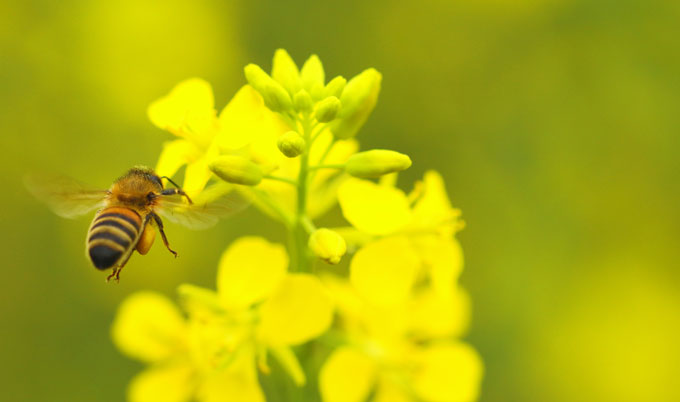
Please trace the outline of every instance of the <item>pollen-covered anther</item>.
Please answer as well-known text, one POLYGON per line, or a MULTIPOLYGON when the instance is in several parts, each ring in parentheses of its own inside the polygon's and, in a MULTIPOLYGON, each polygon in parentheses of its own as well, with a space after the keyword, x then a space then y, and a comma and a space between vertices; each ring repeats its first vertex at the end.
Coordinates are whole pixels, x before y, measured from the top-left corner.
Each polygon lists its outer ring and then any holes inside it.
POLYGON ((292 158, 296 157, 304 153, 306 147, 306 143, 303 137, 298 133, 294 131, 289 131, 284 134, 280 136, 277 142, 277 145, 280 151, 287 157, 292 158))
POLYGON ((347 161, 345 167, 345 171, 352 176, 360 178, 376 178, 386 174, 402 171, 410 167, 412 163, 409 156, 395 151, 387 150, 377 149, 362 152, 352 155, 347 161))
POLYGON ((345 239, 335 231, 325 228, 320 228, 312 233, 309 239, 308 245, 315 255, 325 261, 331 264, 338 264, 346 252, 347 249, 345 239))
POLYGON ((230 183, 254 186, 260 183, 263 177, 263 172, 259 166, 246 158, 234 155, 218 156, 209 166, 210 170, 223 180, 230 183))

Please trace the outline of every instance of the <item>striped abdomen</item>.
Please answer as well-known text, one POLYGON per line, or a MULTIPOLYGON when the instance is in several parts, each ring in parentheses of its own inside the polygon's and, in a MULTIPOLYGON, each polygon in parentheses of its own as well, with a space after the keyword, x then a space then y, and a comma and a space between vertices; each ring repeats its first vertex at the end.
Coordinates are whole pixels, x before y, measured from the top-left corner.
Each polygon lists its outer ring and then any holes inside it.
POLYGON ((142 219, 136 211, 123 207, 110 207, 102 210, 96 215, 88 232, 87 251, 92 262, 96 268, 103 270, 119 265, 127 259, 139 238, 139 234, 142 229, 142 219))

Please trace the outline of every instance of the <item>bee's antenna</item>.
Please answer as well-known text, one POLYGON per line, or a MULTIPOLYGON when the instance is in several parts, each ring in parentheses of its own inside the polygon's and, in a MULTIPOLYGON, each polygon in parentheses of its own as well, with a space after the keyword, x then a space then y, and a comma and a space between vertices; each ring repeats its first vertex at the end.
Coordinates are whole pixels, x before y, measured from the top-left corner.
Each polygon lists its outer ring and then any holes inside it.
POLYGON ((166 179, 177 188, 180 189, 180 186, 179 186, 170 178, 166 176, 162 176, 161 179, 166 179))

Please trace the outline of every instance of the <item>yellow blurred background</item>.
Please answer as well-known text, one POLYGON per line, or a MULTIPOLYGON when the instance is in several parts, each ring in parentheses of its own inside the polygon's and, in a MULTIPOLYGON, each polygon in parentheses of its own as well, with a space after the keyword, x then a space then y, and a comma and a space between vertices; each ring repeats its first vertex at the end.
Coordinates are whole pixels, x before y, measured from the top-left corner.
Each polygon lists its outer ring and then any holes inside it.
POLYGON ((147 257, 134 257, 123 272, 120 285, 108 284, 84 257, 84 241, 89 219, 62 220, 29 196, 20 182, 24 171, 36 169, 55 170, 103 188, 133 164, 155 165, 162 143, 171 137, 148 122, 145 107, 183 79, 198 76, 212 82, 219 110, 245 81, 241 68, 250 61, 269 69, 274 49, 284 47, 300 63, 311 53, 319 54, 329 75, 350 77, 370 66, 384 73, 383 88, 377 108, 358 137, 364 148, 385 147, 408 153, 415 163, 399 180, 406 189, 430 167, 442 172, 455 205, 462 209, 468 227, 459 235, 467 257, 463 282, 473 299, 473 323, 468 338, 486 361, 481 401, 680 401, 680 270, 680 3, 674 0, 478 0, 402 2, 383 0, 328 3, 262 1, 70 1, 0 1, 0 203, 2 269, 0 283, 0 399, 8 401, 121 401, 129 379, 142 367, 119 354, 110 342, 109 329, 118 302, 137 289, 155 289, 173 297, 176 284, 187 281, 212 288, 218 256, 231 240, 243 234, 263 234, 279 242, 285 234, 252 209, 210 230, 195 233, 168 223, 168 238, 182 256, 175 261, 163 247, 154 247, 147 257))

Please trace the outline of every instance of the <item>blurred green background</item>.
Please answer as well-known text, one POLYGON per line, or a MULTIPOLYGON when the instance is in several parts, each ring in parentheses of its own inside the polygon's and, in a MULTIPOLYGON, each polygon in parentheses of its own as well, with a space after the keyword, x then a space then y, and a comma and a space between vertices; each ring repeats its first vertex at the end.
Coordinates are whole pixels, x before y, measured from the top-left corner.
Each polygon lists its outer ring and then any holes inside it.
POLYGON ((127 381, 142 367, 114 350, 108 331, 117 305, 127 294, 140 289, 155 289, 173 297, 176 284, 186 281, 212 287, 218 257, 228 242, 241 234, 262 234, 279 241, 284 234, 252 209, 208 231, 193 232, 168 223, 169 240, 182 256, 175 261, 163 247, 154 247, 148 256, 132 258, 119 285, 108 284, 84 257, 84 239, 90 217, 72 221, 60 219, 27 194, 20 182, 23 171, 50 168, 103 188, 133 164, 155 165, 161 144, 172 136, 153 127, 146 117, 146 106, 185 78, 199 76, 212 82, 220 109, 244 82, 242 67, 252 61, 269 70, 274 49, 284 46, 300 64, 311 53, 319 54, 329 75, 350 77, 371 65, 383 73, 383 88, 377 108, 358 138, 364 147, 387 147, 410 154, 415 165, 399 178, 406 189, 430 167, 443 172, 454 204, 462 209, 468 226, 460 236, 467 257, 462 281, 475 302, 470 340, 486 361, 481 401, 680 401, 680 270, 680 23, 680 3, 674 0, 573 0, 347 1, 334 3, 293 1, 166 1, 66 2, 1 0, 0 5, 0 203, 2 271, 0 281, 0 399, 6 401, 122 401, 127 381))

